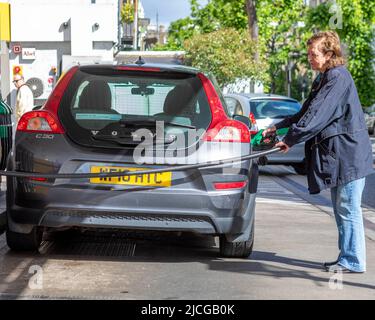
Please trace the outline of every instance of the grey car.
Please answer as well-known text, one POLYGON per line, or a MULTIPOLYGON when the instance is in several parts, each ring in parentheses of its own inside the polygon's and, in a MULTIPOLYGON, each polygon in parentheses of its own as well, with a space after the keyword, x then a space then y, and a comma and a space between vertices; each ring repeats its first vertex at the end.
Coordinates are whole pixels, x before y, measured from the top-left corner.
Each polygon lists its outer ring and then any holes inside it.
POLYGON ((17 178, 7 178, 7 208, 8 228, 6 235, 8 246, 14 250, 33 250, 38 249, 45 231, 75 228, 100 228, 192 232, 220 237, 220 251, 223 256, 234 257, 246 257, 251 254, 254 240, 254 221, 255 199, 258 180, 257 163, 247 160, 239 163, 189 169, 182 171, 168 171, 168 168, 190 164, 196 164, 250 154, 251 149, 247 118, 236 117, 239 121, 228 116, 224 99, 213 77, 192 68, 168 65, 146 65, 108 65, 76 66, 70 69, 59 82, 42 108, 24 114, 18 124, 15 139, 15 147, 8 161, 8 170, 44 173, 86 173, 134 171, 164 168, 165 172, 154 174, 140 174, 133 176, 73 179, 17 178))
MULTIPOLYGON (((255 134, 259 130, 264 129, 275 124, 287 116, 289 116, 299 111, 301 107, 300 103, 296 100, 285 96, 270 94, 252 94, 232 93, 230 94, 225 94, 225 98, 228 109, 231 114, 240 114, 249 117, 251 120, 253 125, 251 134, 255 134)), ((267 156, 268 163, 276 165, 280 164, 285 165, 291 165, 298 174, 305 174, 306 172, 304 153, 304 143, 295 145, 287 154, 277 153, 267 156)))

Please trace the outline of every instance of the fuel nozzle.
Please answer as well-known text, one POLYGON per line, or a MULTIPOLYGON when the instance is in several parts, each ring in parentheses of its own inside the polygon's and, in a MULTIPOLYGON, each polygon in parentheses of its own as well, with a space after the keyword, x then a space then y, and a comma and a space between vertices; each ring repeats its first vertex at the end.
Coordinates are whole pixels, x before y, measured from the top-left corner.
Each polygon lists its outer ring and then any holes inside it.
POLYGON ((279 140, 276 132, 269 133, 268 132, 264 138, 262 134, 264 130, 262 129, 253 137, 252 138, 251 142, 254 150, 267 150, 272 148, 279 140))
POLYGON ((269 146, 273 146, 279 141, 277 136, 276 132, 270 132, 272 133, 267 133, 263 138, 263 134, 262 137, 261 144, 269 146))
POLYGON ((264 130, 264 129, 260 130, 256 135, 251 138, 251 143, 253 147, 253 150, 257 151, 267 150, 273 148, 277 142, 281 141, 283 137, 287 134, 289 128, 282 128, 277 130, 276 131, 276 132, 267 133, 265 137, 264 138, 262 134, 264 130))

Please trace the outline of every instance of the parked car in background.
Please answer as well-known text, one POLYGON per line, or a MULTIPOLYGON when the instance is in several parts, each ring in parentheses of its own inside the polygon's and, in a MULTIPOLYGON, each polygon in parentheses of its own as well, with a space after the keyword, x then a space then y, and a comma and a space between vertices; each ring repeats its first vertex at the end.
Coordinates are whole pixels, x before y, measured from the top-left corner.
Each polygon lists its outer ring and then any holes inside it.
MULTIPOLYGON (((301 108, 301 104, 296 100, 285 96, 270 94, 252 94, 233 93, 224 95, 228 109, 233 114, 240 114, 250 117, 253 124, 253 130, 259 130, 264 129, 279 122, 284 118, 292 115, 298 112, 301 108)), ((304 143, 295 145, 287 154, 277 153, 267 156, 268 162, 270 164, 274 164, 291 165, 298 174, 306 174, 306 168, 304 154, 304 143)), ((257 131, 253 131, 252 135, 256 132, 257 131)))
POLYGON ((370 112, 372 113, 365 113, 365 118, 369 134, 371 135, 375 134, 375 112, 370 112))
POLYGON ((166 169, 161 173, 148 173, 130 176, 80 179, 49 179, 33 177, 24 178, 8 177, 7 182, 7 245, 14 250, 36 250, 40 246, 44 231, 72 228, 100 228, 189 232, 219 236, 221 255, 228 257, 247 257, 253 252, 255 201, 258 179, 257 163, 247 160, 242 161, 234 169, 230 164, 173 171, 167 170, 174 165, 193 165, 250 154, 250 119, 240 116, 230 119, 222 94, 213 77, 190 67, 146 64, 142 65, 106 65, 74 66, 60 80, 43 107, 24 114, 18 122, 14 150, 7 166, 8 170, 45 173, 87 173, 135 171, 150 169, 166 169), (151 148, 145 152, 145 161, 139 161, 135 152, 142 144, 151 148))

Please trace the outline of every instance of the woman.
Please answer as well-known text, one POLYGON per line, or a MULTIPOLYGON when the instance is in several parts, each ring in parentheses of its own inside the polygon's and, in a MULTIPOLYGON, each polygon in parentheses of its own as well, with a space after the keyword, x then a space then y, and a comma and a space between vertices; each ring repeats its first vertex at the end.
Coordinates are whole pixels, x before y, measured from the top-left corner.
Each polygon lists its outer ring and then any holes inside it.
POLYGON ((308 59, 312 69, 320 73, 313 83, 312 89, 300 112, 284 120, 263 132, 264 136, 280 128, 289 127, 288 133, 282 141, 276 144, 284 152, 288 152, 289 148, 298 143, 306 141, 305 152, 308 170, 308 184, 310 193, 314 194, 330 187, 333 207, 339 235, 338 239, 339 255, 336 261, 324 263, 325 270, 332 272, 354 272, 361 273, 366 271, 366 258, 365 239, 361 206, 361 198, 365 182, 365 177, 373 172, 372 149, 361 105, 353 79, 345 66, 339 39, 337 33, 329 31, 317 33, 307 41, 308 59))

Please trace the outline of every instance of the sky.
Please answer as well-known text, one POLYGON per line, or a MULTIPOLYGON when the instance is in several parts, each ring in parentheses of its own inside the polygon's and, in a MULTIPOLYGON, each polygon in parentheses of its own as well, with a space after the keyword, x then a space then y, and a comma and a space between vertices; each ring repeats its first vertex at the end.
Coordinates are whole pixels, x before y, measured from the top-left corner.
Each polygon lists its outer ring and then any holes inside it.
MULTIPOLYGON (((157 11, 159 16, 159 25, 164 24, 167 28, 170 22, 182 18, 184 18, 190 15, 190 0, 141 0, 142 3, 145 10, 145 17, 151 19, 151 24, 156 24, 156 17, 157 11)), ((200 0, 199 2, 203 4, 207 3, 207 0, 200 0)))

